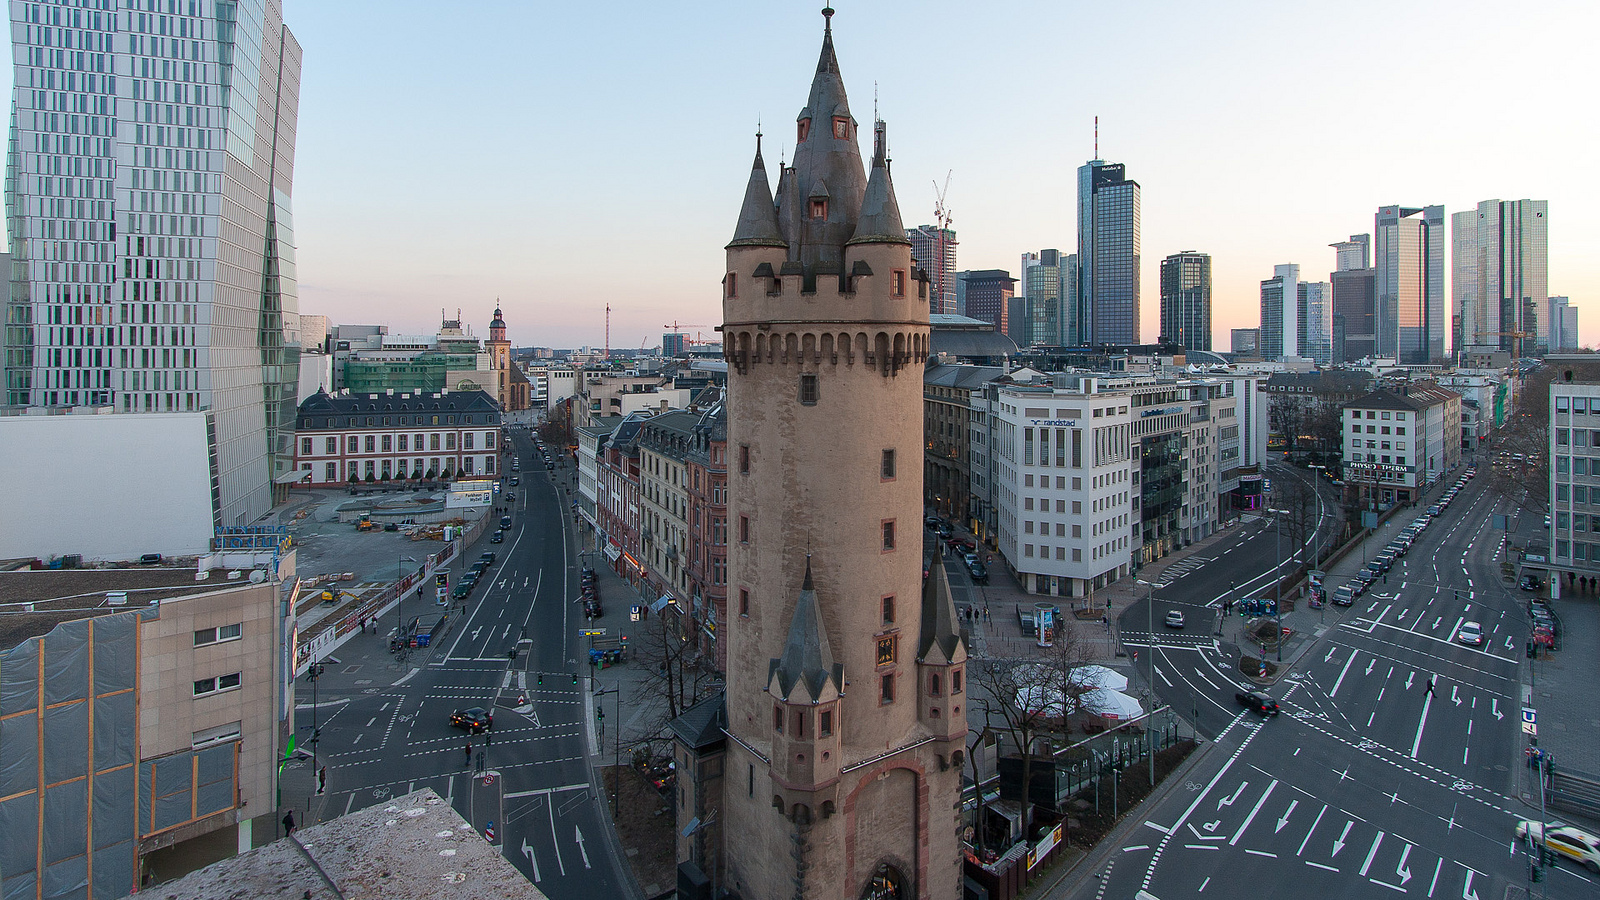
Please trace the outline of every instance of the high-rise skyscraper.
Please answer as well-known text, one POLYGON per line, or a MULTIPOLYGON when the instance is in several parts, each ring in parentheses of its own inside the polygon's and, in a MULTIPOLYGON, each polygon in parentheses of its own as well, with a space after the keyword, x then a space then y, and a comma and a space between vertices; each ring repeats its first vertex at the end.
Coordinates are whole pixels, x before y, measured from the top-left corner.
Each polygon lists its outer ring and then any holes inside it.
POLYGON ((931 313, 952 314, 957 313, 957 242, 955 230, 931 225, 922 225, 906 230, 906 237, 911 242, 913 258, 928 274, 933 301, 930 306, 931 313))
POLYGON ((1548 201, 1521 200, 1513 201, 1488 200, 1479 203, 1476 208, 1452 215, 1453 242, 1452 289, 1454 312, 1459 321, 1456 350, 1513 349, 1519 332, 1528 334, 1515 348, 1523 355, 1541 354, 1553 346, 1553 319, 1548 310, 1548 201))
MULTIPOLYGON (((911 277, 912 255, 891 185, 884 124, 877 122, 870 174, 864 170, 829 28, 798 128, 791 164, 780 173, 776 207, 758 149, 727 260, 723 304, 727 382, 728 509, 731 537, 725 715, 708 706, 684 714, 680 733, 716 722, 717 774, 698 763, 684 767, 680 822, 697 816, 720 836, 721 854, 690 848, 685 861, 709 868, 710 881, 748 898, 958 897, 962 889, 959 820, 967 731, 966 652, 945 572, 938 566, 923 588, 923 371, 929 334, 927 284, 911 277)), ((681 754, 697 743, 680 739, 681 754)))
POLYGON ((1446 333, 1450 326, 1445 305, 1445 260, 1444 206, 1417 207, 1384 206, 1376 213, 1375 246, 1375 278, 1378 354, 1405 364, 1425 364, 1444 359, 1446 333))
POLYGON ((1336 262, 1335 271, 1350 271, 1364 269, 1371 267, 1370 256, 1371 238, 1369 234, 1351 235, 1348 240, 1329 244, 1336 252, 1336 262))
POLYGON ((290 208, 301 49, 282 21, 281 4, 202 1, 148 10, 109 5, 12 4, 14 89, 5 197, 13 265, 4 339, 5 404, 11 407, 96 407, 122 414, 192 412, 207 415, 214 525, 251 523, 271 507, 275 476, 287 475, 292 465, 299 345, 293 222, 290 208))
POLYGON ((1298 321, 1299 305, 1298 300, 1299 264, 1275 265, 1273 278, 1261 281, 1260 357, 1267 360, 1276 360, 1286 356, 1300 356, 1298 341, 1301 332, 1298 321))
POLYGON ((1070 301, 1077 257, 1052 249, 1022 254, 1020 282, 1027 302, 1029 325, 1026 343, 1036 345, 1067 346, 1074 343, 1070 320, 1070 301))
POLYGON ((1073 326, 1080 344, 1135 344, 1139 342, 1140 270, 1140 184, 1126 178, 1125 166, 1095 159, 1078 168, 1078 248, 1079 288, 1073 326))
POLYGON ((965 287, 965 315, 970 318, 986 321, 994 325, 996 331, 1015 337, 1010 320, 1010 302, 1014 296, 1017 280, 1004 270, 973 270, 962 273, 961 277, 965 287))
POLYGON ((1321 366, 1331 362, 1333 343, 1333 327, 1331 301, 1331 285, 1327 282, 1311 282, 1299 281, 1296 287, 1297 310, 1296 319, 1298 355, 1312 360, 1321 366))
POLYGON ((1211 350, 1211 259, 1208 254, 1191 251, 1184 251, 1165 258, 1160 267, 1161 301, 1161 341, 1180 345, 1189 350, 1211 350))
POLYGON ((1549 300, 1549 312, 1552 334, 1549 346, 1550 352, 1575 352, 1580 346, 1578 330, 1578 308, 1570 304, 1569 298, 1564 296, 1551 296, 1549 300))

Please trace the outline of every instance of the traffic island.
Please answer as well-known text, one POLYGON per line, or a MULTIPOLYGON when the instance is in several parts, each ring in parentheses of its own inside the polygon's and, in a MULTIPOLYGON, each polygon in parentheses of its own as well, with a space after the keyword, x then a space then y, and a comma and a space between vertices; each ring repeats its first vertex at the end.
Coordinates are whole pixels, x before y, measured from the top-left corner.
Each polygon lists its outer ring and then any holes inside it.
POLYGON ((1242 655, 1238 665, 1238 671, 1245 677, 1260 682, 1269 682, 1275 678, 1279 671, 1279 666, 1274 662, 1247 655, 1242 655))
POLYGON ((606 801, 612 811, 618 842, 636 880, 646 897, 654 897, 672 888, 676 882, 676 818, 672 798, 673 783, 669 776, 664 780, 630 766, 608 766, 601 769, 606 801))

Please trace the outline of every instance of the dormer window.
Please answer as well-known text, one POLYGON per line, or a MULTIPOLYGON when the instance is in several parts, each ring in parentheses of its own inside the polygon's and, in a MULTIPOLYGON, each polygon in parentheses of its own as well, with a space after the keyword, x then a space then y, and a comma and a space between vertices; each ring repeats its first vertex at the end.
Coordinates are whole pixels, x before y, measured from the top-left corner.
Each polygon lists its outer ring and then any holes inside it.
POLYGON ((906 274, 905 270, 893 270, 891 276, 891 287, 892 297, 900 298, 905 296, 905 290, 906 274))
POLYGON ((809 118, 803 118, 797 121, 797 142, 804 142, 808 135, 810 120, 809 118))
POLYGON ((815 219, 826 219, 827 215, 827 201, 823 199, 813 199, 809 201, 809 217, 815 219))
POLYGON ((834 138, 843 140, 848 139, 850 135, 850 123, 848 118, 844 117, 834 117, 833 122, 833 126, 834 138))

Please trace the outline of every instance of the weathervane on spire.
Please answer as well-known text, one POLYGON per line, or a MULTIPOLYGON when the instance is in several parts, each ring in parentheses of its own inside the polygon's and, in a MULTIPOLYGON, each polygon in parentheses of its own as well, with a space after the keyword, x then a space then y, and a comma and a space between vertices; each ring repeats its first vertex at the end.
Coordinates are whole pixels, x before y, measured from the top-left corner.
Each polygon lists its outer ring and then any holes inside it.
POLYGON ((831 34, 831 18, 834 13, 832 6, 825 6, 822 11, 822 14, 825 18, 825 34, 831 34))

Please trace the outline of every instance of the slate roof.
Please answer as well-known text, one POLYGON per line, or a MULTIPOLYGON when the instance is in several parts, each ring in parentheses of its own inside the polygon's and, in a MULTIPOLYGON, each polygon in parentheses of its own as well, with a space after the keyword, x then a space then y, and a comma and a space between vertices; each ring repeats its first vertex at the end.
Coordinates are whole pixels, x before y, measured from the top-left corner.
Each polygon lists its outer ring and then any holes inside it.
POLYGON ((348 393, 330 394, 325 391, 318 391, 301 403, 298 412, 301 417, 325 415, 342 415, 373 412, 473 412, 500 413, 500 408, 494 397, 482 390, 467 391, 390 393, 348 393))
POLYGON ((955 662, 965 655, 961 650, 963 645, 945 566, 936 558, 923 588, 921 618, 921 632, 918 655, 919 660, 929 659, 930 651, 936 648, 943 657, 934 657, 931 661, 942 663, 955 662))
POLYGON ((679 716, 669 723, 678 740, 694 750, 702 750, 725 740, 723 730, 727 725, 726 700, 725 692, 719 691, 685 709, 679 716))
POLYGON ((768 246, 787 247, 779 225, 774 198, 769 186, 758 133, 756 151, 752 169, 733 239, 727 246, 768 246))
POLYGON ((800 594, 796 603, 789 631, 781 657, 771 661, 769 668, 769 682, 776 676, 779 699, 788 700, 795 687, 804 685, 812 699, 820 697, 830 677, 837 692, 843 687, 842 666, 835 663, 821 613, 808 558, 800 594))

